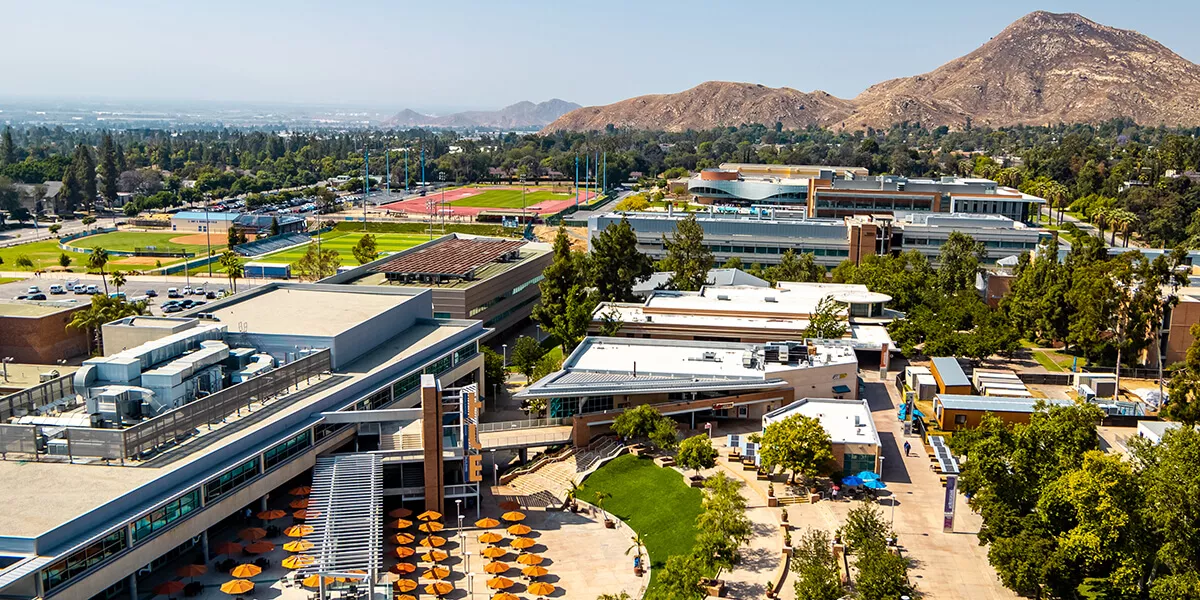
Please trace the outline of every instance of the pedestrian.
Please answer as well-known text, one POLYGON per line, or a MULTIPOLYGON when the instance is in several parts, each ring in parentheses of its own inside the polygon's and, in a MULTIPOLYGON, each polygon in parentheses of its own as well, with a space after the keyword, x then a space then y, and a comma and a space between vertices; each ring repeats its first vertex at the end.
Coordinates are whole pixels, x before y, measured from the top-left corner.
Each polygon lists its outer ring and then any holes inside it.
POLYGON ((909 442, 905 440, 904 445, 904 449, 906 457, 910 455, 911 446, 909 442))

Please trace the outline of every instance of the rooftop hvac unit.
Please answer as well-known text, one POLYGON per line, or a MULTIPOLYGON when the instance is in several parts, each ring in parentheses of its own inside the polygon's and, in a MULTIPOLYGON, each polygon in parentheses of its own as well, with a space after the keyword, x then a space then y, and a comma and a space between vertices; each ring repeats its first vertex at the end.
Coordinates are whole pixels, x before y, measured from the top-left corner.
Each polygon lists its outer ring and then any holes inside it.
POLYGON ((779 348, 772 345, 768 345, 764 347, 764 362, 768 363, 779 362, 779 348))
POLYGON ((742 363, 744 368, 753 368, 754 364, 754 357, 752 352, 747 351, 743 353, 742 363))
POLYGON ((720 301, 729 301, 730 297, 727 295, 721 294, 717 296, 717 300, 720 301))
POLYGON ((774 297, 766 297, 765 296, 764 301, 768 303, 777 303, 777 299, 774 297))
POLYGON ((702 354, 702 360, 711 362, 715 362, 717 359, 716 353, 711 351, 707 351, 702 354))
POLYGON ((46 442, 46 453, 53 456, 69 456, 69 442, 65 439, 51 439, 46 442))

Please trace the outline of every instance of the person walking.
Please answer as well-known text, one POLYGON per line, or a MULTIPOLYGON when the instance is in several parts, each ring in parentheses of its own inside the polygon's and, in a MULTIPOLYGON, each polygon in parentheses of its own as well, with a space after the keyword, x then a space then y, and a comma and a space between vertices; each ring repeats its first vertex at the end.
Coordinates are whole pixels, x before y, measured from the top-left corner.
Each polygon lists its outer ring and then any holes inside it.
POLYGON ((905 454, 906 457, 910 455, 911 445, 908 441, 905 441, 903 446, 905 454))

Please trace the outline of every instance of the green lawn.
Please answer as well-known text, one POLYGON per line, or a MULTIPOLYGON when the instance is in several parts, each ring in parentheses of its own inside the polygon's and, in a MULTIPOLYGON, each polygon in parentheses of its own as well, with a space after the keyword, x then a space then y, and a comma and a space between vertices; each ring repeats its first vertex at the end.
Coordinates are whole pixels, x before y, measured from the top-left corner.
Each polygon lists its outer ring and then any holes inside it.
MULTIPOLYGON (((489 208, 522 208, 522 189, 493 189, 449 203, 458 206, 489 208)), ((544 201, 561 200, 570 200, 574 198, 573 193, 561 194, 548 191, 525 191, 525 206, 532 206, 544 201)))
POLYGON ((21 281, 25 278, 13 277, 0 277, 0 285, 15 282, 21 281))
MULTIPOLYGON (((136 248, 141 247, 155 246, 161 248, 181 249, 202 255, 207 252, 208 244, 180 244, 171 242, 172 239, 193 234, 195 232, 110 232, 73 240, 68 244, 77 248, 90 248, 99 246, 109 250, 132 251, 136 248)), ((224 234, 213 233, 211 243, 214 253, 218 253, 225 249, 227 238, 224 234)))
MULTIPOLYGON (((701 511, 702 490, 687 486, 678 472, 672 469, 659 467, 651 460, 628 455, 624 455, 613 460, 589 476, 583 484, 580 499, 594 504, 596 491, 605 491, 613 495, 603 503, 605 509, 624 521, 640 534, 646 545, 652 568, 647 598, 655 598, 655 581, 669 556, 691 554, 697 533, 696 520, 701 511)), ((632 567, 632 553, 627 560, 632 567)))
MULTIPOLYGON (((321 249, 332 249, 338 252, 341 265, 354 265, 358 262, 354 257, 352 249, 362 237, 361 232, 351 232, 335 230, 321 236, 321 249)), ((429 234, 409 233, 374 233, 378 252, 394 252, 404 250, 429 241, 429 234)), ((257 257, 249 260, 256 262, 285 263, 290 264, 296 262, 308 251, 306 245, 284 250, 261 257, 257 257)))
MULTIPOLYGON (((1 248, 0 249, 0 257, 3 261, 0 270, 9 271, 29 271, 59 266, 59 256, 64 252, 57 246, 57 240, 45 240, 1 248), (27 255, 34 264, 34 268, 23 268, 16 265, 16 258, 21 255, 27 255)), ((72 259, 72 270, 82 270, 82 260, 86 258, 84 254, 67 253, 72 259)))

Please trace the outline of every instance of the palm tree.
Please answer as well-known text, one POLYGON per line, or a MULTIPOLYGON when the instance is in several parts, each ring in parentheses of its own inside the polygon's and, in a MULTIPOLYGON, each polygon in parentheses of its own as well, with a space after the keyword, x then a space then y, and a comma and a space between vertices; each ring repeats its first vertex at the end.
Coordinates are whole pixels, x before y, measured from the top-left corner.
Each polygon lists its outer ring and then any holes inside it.
POLYGON ((576 501, 583 489, 573 480, 569 482, 569 487, 566 493, 566 500, 573 513, 577 510, 577 505, 576 501))
POLYGON ((646 548, 643 540, 639 534, 635 532, 635 534, 631 537, 632 545, 625 551, 625 555, 629 556, 632 552, 638 558, 640 563, 640 559, 644 556, 646 548))
POLYGON ((1117 223, 1122 231, 1123 237, 1123 246, 1128 247, 1130 238, 1132 231, 1139 223, 1137 215, 1127 210, 1119 210, 1117 216, 1117 223))
POLYGON ((117 270, 112 273, 110 278, 112 282, 115 287, 118 294, 120 293, 121 289, 126 283, 126 276, 124 272, 117 270))
POLYGON ((1110 212, 1108 208, 1102 207, 1093 210, 1091 216, 1091 221, 1098 229, 1102 238, 1110 217, 1110 212))
POLYGON ((230 251, 225 251, 220 257, 219 262, 225 270, 230 281, 232 293, 236 293, 236 280, 244 275, 244 266, 237 253, 230 251))
POLYGON ((87 265, 89 269, 95 269, 100 272, 104 286, 106 296, 108 293, 107 281, 104 272, 104 268, 109 259, 108 253, 103 247, 96 246, 88 256, 87 265))
POLYGON ((600 509, 606 523, 610 521, 603 507, 604 501, 612 497, 612 493, 601 491, 597 491, 595 494, 595 498, 597 502, 597 505, 600 509))

